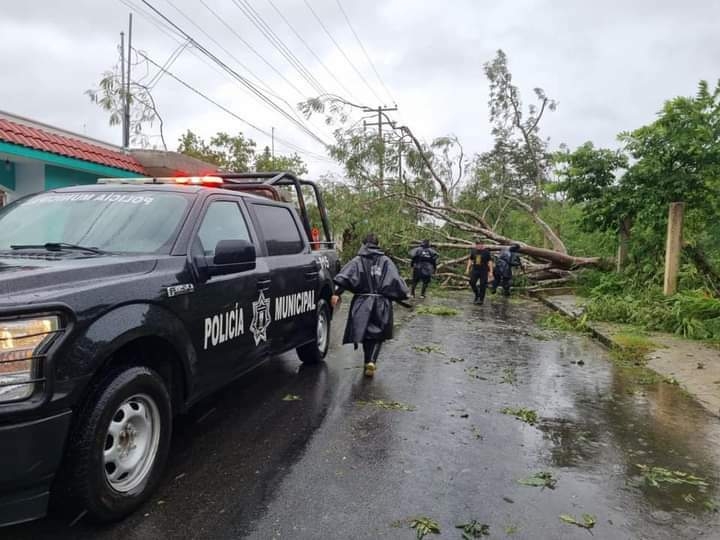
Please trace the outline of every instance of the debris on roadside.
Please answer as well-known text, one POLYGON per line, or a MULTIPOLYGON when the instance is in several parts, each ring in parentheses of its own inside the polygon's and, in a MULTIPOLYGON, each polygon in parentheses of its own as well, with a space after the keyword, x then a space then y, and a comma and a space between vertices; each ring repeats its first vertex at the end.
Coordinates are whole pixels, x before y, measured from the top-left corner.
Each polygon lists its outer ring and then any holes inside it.
POLYGON ((707 488, 709 485, 705 479, 686 472, 675 470, 671 470, 661 467, 651 467, 647 465, 639 464, 635 464, 640 470, 646 484, 651 487, 660 488, 666 485, 688 485, 698 487, 702 489, 707 488))
POLYGON ((560 514, 559 519, 568 524, 576 525, 576 526, 590 530, 594 527, 597 521, 595 516, 588 514, 584 513, 581 517, 582 521, 578 521, 575 517, 567 514, 560 514))
POLYGON ((472 520, 471 522, 463 524, 456 525, 456 528, 462 530, 462 536, 463 540, 468 540, 475 539, 490 535, 490 526, 484 523, 481 523, 476 520, 472 520))
POLYGON ((500 412, 504 414, 513 416, 518 419, 530 425, 535 425, 538 420, 537 412, 531 409, 520 407, 521 408, 504 407, 500 412))
POLYGON ((286 394, 282 399, 282 401, 300 401, 301 399, 301 397, 297 395, 293 394, 286 394))
POLYGON ((488 379, 487 378, 478 374, 479 369, 481 368, 478 366, 472 366, 464 369, 465 373, 469 375, 472 378, 485 381, 488 379))
POLYGON ((464 362, 465 360, 464 358, 458 357, 452 357, 446 362, 444 363, 449 364, 451 364, 464 362))
POLYGON ((364 406, 368 405, 383 409, 390 410, 410 411, 414 411, 415 407, 395 401, 387 401, 380 399, 365 401, 360 400, 355 403, 360 406, 364 406))
POLYGON ((504 384, 509 384, 515 386, 517 382, 517 377, 516 372, 514 367, 508 367, 503 369, 503 376, 500 382, 504 384))
POLYGON ((518 480, 518 483, 522 485, 534 487, 538 487, 551 489, 555 489, 558 480, 549 472, 545 471, 540 471, 524 479, 518 480))
POLYGON ((410 520, 410 527, 416 531, 416 539, 421 540, 429 534, 440 534, 440 525, 435 521, 426 517, 418 517, 410 520))
POLYGON ((418 352, 431 353, 445 354, 443 352, 438 346, 434 345, 428 345, 424 346, 413 346, 412 349, 418 352))
POLYGON ((456 316, 459 312, 458 310, 450 307, 439 305, 433 305, 429 306, 423 305, 416 308, 415 311, 416 314, 425 315, 448 316, 456 316))

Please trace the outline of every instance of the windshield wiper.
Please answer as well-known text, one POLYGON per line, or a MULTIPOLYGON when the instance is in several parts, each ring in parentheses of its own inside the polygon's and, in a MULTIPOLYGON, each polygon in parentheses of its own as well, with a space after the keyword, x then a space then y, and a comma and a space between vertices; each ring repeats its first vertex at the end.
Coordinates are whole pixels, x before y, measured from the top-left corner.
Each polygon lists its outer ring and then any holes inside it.
POLYGON ((75 251, 83 251, 95 254, 104 254, 109 253, 94 247, 84 246, 62 242, 50 242, 43 244, 10 245, 10 248, 14 250, 41 249, 49 251, 60 251, 64 250, 75 251))

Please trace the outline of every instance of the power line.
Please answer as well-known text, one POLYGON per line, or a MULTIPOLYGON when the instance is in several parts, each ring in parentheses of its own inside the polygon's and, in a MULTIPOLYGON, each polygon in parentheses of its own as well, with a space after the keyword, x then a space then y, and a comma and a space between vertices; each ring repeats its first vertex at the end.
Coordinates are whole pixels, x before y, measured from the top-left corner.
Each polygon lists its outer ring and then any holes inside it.
POLYGON ((291 116, 271 99, 267 96, 251 82, 238 73, 229 66, 210 51, 194 39, 186 32, 175 23, 146 0, 141 1, 167 22, 174 28, 192 42, 195 47, 229 74, 239 81, 267 105, 275 110, 325 147, 329 145, 304 124, 291 116))
MULTIPOLYGON (((136 11, 149 22, 181 46, 188 43, 188 39, 181 33, 182 39, 177 36, 179 32, 161 19, 157 19, 153 14, 146 11, 140 6, 135 6, 131 0, 118 0, 130 9, 136 11)), ((191 47, 188 51, 206 65, 222 75, 227 75, 215 64, 210 62, 207 56, 201 55, 198 51, 191 47)), ((273 92, 265 85, 263 85, 266 92, 285 104, 287 108, 295 117, 298 121, 303 122, 302 118, 294 107, 279 95, 273 92)), ((260 81, 260 77, 246 69, 256 80, 260 81)), ((239 64, 244 68, 244 64, 239 64)), ((192 39, 189 43, 192 44, 192 39)))
POLYGON ((381 102, 384 100, 378 95, 352 61, 334 38, 320 18, 307 0, 303 0, 305 4, 317 21, 323 30, 358 76, 364 83, 374 96, 381 102))
MULTIPOLYGON (((135 49, 135 52, 168 76, 186 88, 226 113, 253 129, 271 138, 274 136, 271 133, 259 127, 235 113, 177 76, 166 68, 162 66, 149 57, 146 53, 135 49)), ((317 159, 331 162, 335 162, 326 156, 307 150, 293 143, 276 136, 273 138, 290 149, 317 159)))
POLYGON ((194 20, 185 13, 170 0, 166 0, 166 3, 171 7, 187 21, 203 34, 207 38, 224 52, 230 58, 234 61, 257 82, 258 86, 262 87, 267 93, 272 93, 271 89, 265 85, 261 78, 257 76, 257 75, 231 52, 225 47, 213 36, 205 30, 194 20))
POLYGON ((397 103, 387 87, 366 50, 363 44, 355 30, 349 18, 340 1, 341 0, 335 0, 346 21, 359 46, 381 85, 392 102, 396 105, 397 103))
POLYGON ((246 40, 224 19, 211 7, 203 0, 199 0, 202 5, 212 13, 214 17, 226 27, 239 40, 252 52, 280 77, 292 88, 300 95, 303 96, 303 94, 296 85, 289 80, 273 65, 246 40))
POLYGON ((267 0, 268 2, 298 39, 318 62, 323 68, 352 100, 357 101, 350 90, 339 80, 333 71, 331 71, 290 22, 278 8, 272 0, 267 0))
POLYGON ((232 0, 233 2, 272 45, 290 64, 310 86, 316 92, 323 94, 327 92, 312 74, 275 33, 270 26, 266 23, 255 9, 246 0, 232 0))

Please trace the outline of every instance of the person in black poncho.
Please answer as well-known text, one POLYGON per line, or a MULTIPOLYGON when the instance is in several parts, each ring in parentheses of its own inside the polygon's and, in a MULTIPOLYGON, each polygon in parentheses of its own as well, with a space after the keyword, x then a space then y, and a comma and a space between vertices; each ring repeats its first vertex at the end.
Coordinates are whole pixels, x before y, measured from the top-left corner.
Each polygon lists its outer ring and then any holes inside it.
POLYGON ((427 288, 437 267, 437 262, 439 255, 437 251, 430 246, 430 241, 426 239, 422 241, 420 246, 411 250, 410 254, 413 273, 411 284, 411 296, 414 297, 416 286, 418 282, 422 282, 421 294, 421 298, 425 298, 427 288))
POLYGON ((371 377, 375 374, 378 357, 383 341, 393 338, 393 301, 402 301, 408 297, 409 291, 396 266, 379 248, 377 235, 371 233, 367 235, 357 256, 347 263, 335 278, 336 290, 332 300, 333 308, 340 300, 340 295, 347 290, 354 294, 349 310, 348 318, 343 339, 344 344, 353 343, 357 349, 357 344, 361 343, 363 347, 366 376, 371 377))

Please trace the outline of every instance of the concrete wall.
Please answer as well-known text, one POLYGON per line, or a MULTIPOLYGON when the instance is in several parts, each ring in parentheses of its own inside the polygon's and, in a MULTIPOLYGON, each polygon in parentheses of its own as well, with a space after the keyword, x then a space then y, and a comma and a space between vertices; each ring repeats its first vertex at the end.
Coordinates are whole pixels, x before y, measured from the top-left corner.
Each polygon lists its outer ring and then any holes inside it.
POLYGON ((45 174, 44 189, 48 190, 65 187, 79 185, 96 184, 98 176, 95 174, 87 173, 50 165, 45 165, 45 174))
POLYGON ((22 162, 15 165, 15 191, 9 194, 9 202, 26 195, 43 191, 45 188, 45 167, 43 163, 22 162))

